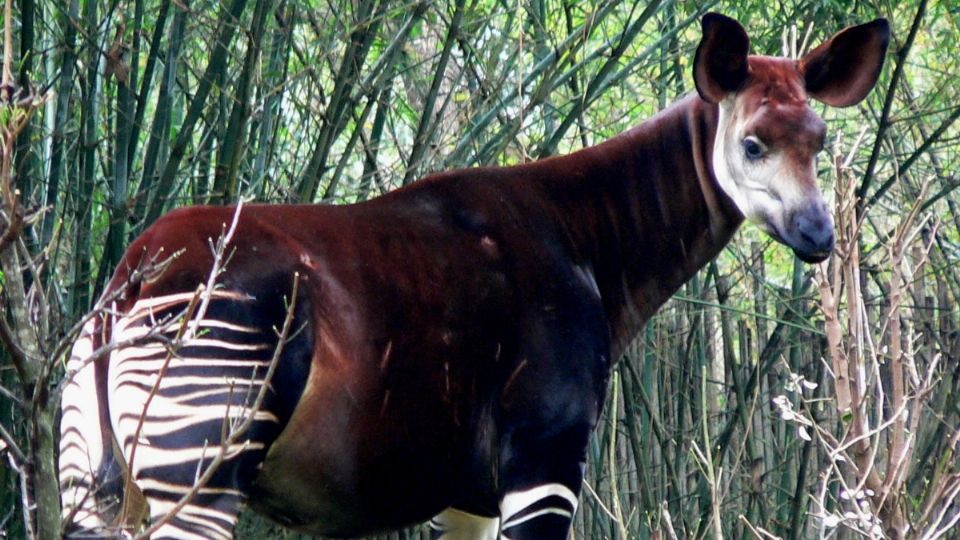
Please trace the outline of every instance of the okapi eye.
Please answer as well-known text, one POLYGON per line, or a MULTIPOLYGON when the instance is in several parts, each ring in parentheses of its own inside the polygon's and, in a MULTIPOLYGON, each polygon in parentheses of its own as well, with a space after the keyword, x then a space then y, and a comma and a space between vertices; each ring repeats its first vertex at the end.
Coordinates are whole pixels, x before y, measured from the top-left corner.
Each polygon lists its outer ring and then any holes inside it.
POLYGON ((742 143, 743 145, 745 155, 749 160, 754 161, 758 160, 764 157, 765 153, 765 148, 756 138, 751 136, 744 139, 742 143))

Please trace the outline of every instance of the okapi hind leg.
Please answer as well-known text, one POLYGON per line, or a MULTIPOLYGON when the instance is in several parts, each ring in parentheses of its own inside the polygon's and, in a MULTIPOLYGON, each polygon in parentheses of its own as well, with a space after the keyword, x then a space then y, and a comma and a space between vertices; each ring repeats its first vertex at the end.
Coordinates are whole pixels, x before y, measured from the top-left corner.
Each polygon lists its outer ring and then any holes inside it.
POLYGON ((227 489, 216 489, 191 497, 190 502, 177 509, 176 507, 183 493, 182 486, 150 481, 144 491, 149 503, 151 524, 161 524, 151 536, 151 540, 189 540, 231 540, 241 507, 241 500, 239 491, 227 489))
POLYGON ((84 327, 73 348, 66 367, 67 379, 61 399, 62 416, 60 426, 60 453, 58 465, 62 514, 69 522, 65 532, 66 537, 116 537, 119 529, 115 523, 121 512, 123 477, 122 466, 115 457, 112 434, 102 423, 106 416, 104 398, 97 390, 96 364, 89 361, 94 349, 98 347, 96 330, 97 322, 91 318, 84 327))
MULTIPOLYGON (((186 338, 171 357, 164 339, 150 340, 117 351, 111 358, 110 383, 112 401, 111 420, 134 482, 146 498, 149 507, 151 539, 231 539, 244 500, 268 448, 280 432, 302 388, 296 381, 303 379, 305 336, 298 336, 284 345, 278 369, 268 385, 265 379, 277 349, 276 319, 282 320, 285 308, 279 298, 273 303, 256 303, 252 298, 227 291, 216 291, 195 335, 186 338), (262 389, 264 398, 259 408, 254 408, 262 389)), ((114 327, 115 340, 123 340, 146 334, 151 321, 183 308, 193 295, 179 294, 141 299, 114 327)))

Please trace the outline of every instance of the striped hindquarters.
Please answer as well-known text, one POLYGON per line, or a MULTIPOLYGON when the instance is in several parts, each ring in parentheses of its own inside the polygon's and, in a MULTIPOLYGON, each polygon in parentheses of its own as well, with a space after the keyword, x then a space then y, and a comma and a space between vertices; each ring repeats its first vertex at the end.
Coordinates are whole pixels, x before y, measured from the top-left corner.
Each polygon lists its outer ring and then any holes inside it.
POLYGON ((179 537, 230 538, 245 487, 250 483, 269 442, 280 432, 280 421, 269 405, 253 410, 277 347, 277 336, 272 325, 256 319, 261 315, 252 297, 216 289, 202 318, 192 318, 184 328, 181 315, 194 300, 194 294, 187 293, 140 299, 113 327, 114 340, 137 342, 111 354, 108 386, 111 399, 110 417, 118 441, 133 477, 148 500, 153 523, 172 512, 185 495, 190 500, 154 537, 179 537), (218 461, 222 462, 203 486, 193 489, 208 469, 218 461), (248 419, 249 429, 238 437, 238 432, 248 419), (184 337, 178 341, 176 336, 185 331, 184 337))
MULTIPOLYGON (((77 341, 68 369, 77 371, 64 392, 61 463, 65 515, 79 507, 73 521, 85 530, 103 528, 105 520, 93 489, 105 459, 101 432, 113 434, 128 473, 147 500, 151 523, 160 525, 151 538, 230 538, 245 490, 253 480, 267 447, 281 430, 287 410, 274 411, 275 393, 264 384, 278 345, 277 309, 264 311, 263 304, 245 294, 215 289, 204 303, 193 292, 141 298, 111 325, 108 369, 97 379, 92 364, 85 361, 95 347, 92 328, 77 341), (98 379, 108 395, 109 407, 96 391, 98 379), (109 426, 100 425, 98 411, 108 411, 109 426), (260 408, 255 407, 262 388, 264 397, 260 408)), ((282 306, 282 299, 270 299, 282 306)))

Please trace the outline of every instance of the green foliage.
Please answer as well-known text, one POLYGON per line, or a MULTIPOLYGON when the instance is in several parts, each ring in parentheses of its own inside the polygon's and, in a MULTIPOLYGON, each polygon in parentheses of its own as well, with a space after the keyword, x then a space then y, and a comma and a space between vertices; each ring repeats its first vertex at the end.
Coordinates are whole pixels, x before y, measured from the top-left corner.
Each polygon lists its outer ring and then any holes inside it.
MULTIPOLYGON (((146 0, 17 3, 35 16, 30 36, 19 29, 26 77, 38 87, 55 89, 59 97, 37 112, 17 154, 23 205, 32 214, 23 245, 42 265, 40 290, 60 336, 89 308, 129 240, 169 208, 190 204, 227 203, 245 195, 272 202, 350 203, 376 196, 432 171, 478 165, 509 165, 594 144, 639 123, 693 88, 690 70, 702 12, 712 8, 740 19, 751 33, 753 52, 773 54, 813 46, 845 25, 888 16, 895 31, 890 54, 876 90, 857 108, 822 110, 834 141, 820 161, 825 188, 833 181, 834 158, 852 153, 849 164, 868 202, 858 240, 871 325, 882 320, 890 275, 886 247, 899 218, 931 182, 922 202, 930 217, 920 235, 932 246, 928 264, 906 284, 917 330, 914 345, 925 361, 944 354, 929 418, 917 435, 916 480, 905 489, 914 517, 926 495, 926 468, 933 468, 960 423, 956 369, 960 242, 958 163, 960 13, 954 2, 856 2, 829 0, 634 3, 597 0, 418 2, 284 0, 277 2, 146 0), (922 6, 913 43, 907 38, 922 6)), ((680 536, 705 536, 712 504, 719 504, 726 536, 744 538, 751 524, 786 538, 813 538, 824 523, 810 501, 829 457, 821 446, 800 439, 769 405, 796 372, 817 383, 816 399, 832 400, 832 377, 821 358, 828 356, 812 269, 796 265, 792 255, 747 226, 726 252, 658 315, 618 365, 617 417, 603 420, 597 434, 575 533, 578 538, 616 538, 620 529, 608 511, 616 498, 631 538, 663 534, 667 512, 680 536), (705 475, 690 449, 710 447, 722 497, 711 501, 705 475)), ((9 377, 1 378, 0 421, 24 437, 14 400, 25 392, 9 377)), ((813 411, 829 433, 840 436, 849 418, 824 408, 813 411)), ((19 505, 17 475, 0 474, 2 500, 19 505)), ((249 516, 241 528, 245 538, 281 534, 249 516)), ((3 506, 0 529, 21 531, 22 510, 3 506)), ((937 469, 957 473, 956 460, 937 469)))

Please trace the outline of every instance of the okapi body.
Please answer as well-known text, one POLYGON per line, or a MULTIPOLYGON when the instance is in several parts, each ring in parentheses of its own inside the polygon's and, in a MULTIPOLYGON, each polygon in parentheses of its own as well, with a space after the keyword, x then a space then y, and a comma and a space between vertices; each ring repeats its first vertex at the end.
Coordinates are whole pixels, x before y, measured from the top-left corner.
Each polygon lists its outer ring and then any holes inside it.
POLYGON ((710 13, 693 67, 697 91, 630 131, 592 148, 515 167, 447 171, 364 203, 346 206, 244 206, 226 251, 230 256, 193 335, 168 360, 170 337, 149 334, 157 322, 186 311, 215 265, 209 243, 234 221, 234 208, 198 207, 176 210, 158 221, 130 246, 104 296, 114 293, 110 313, 92 320, 73 351, 63 403, 61 467, 64 513, 74 521, 76 535, 117 531, 118 495, 138 488, 146 498, 157 538, 230 538, 242 502, 295 529, 331 536, 357 536, 429 520, 440 538, 566 539, 582 482, 588 438, 600 414, 612 362, 658 307, 726 245, 746 216, 807 261, 822 261, 833 247, 832 220, 816 184, 815 156, 824 143, 825 125, 808 104, 808 96, 834 106, 854 105, 870 91, 878 77, 890 32, 884 19, 845 30, 800 60, 748 55, 748 37, 734 20, 710 13), (263 381, 288 311, 295 273, 299 278, 290 334, 253 425, 208 482, 174 514, 170 514, 222 441, 225 418, 237 420, 263 381), (137 277, 146 262, 176 253, 162 273, 137 277), (116 349, 92 359, 93 351, 112 344, 116 349))

